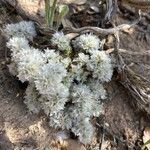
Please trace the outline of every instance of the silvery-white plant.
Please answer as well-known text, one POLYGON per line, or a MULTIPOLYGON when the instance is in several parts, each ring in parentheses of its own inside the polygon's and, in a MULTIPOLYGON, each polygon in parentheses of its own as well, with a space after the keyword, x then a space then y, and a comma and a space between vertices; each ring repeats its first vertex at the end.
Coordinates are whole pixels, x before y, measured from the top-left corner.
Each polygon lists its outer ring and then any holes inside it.
POLYGON ((20 54, 20 58, 22 58, 20 62, 18 62, 18 76, 19 80, 21 80, 23 82, 28 81, 32 81, 37 75, 41 67, 44 65, 45 61, 43 55, 42 57, 42 52, 37 49, 31 48, 29 52, 26 52, 22 54, 21 52, 20 54))
POLYGON ((45 60, 43 56, 42 52, 37 49, 33 48, 28 45, 28 41, 23 37, 15 37, 11 38, 7 45, 10 49, 12 53, 12 62, 16 64, 17 65, 17 69, 18 75, 17 75, 22 82, 29 81, 33 80, 33 79, 35 75, 43 64, 45 63, 45 60))
POLYGON ((26 94, 24 98, 25 98, 24 102, 27 106, 29 110, 35 113, 39 113, 41 109, 42 108, 39 100, 41 97, 41 96, 37 90, 34 83, 30 83, 27 88, 26 90, 26 94))
POLYGON ((34 22, 30 21, 21 21, 21 22, 14 24, 13 23, 11 24, 6 25, 4 32, 6 33, 6 35, 8 38, 16 36, 17 37, 24 37, 30 40, 34 39, 32 38, 36 36, 36 32, 34 24, 34 22))
POLYGON ((109 55, 105 53, 105 51, 100 50, 100 44, 101 42, 97 36, 92 34, 84 34, 74 39, 73 43, 61 32, 57 32, 52 35, 51 41, 52 45, 56 47, 56 49, 49 49, 49 48, 42 50, 33 48, 29 44, 29 40, 32 40, 36 34, 34 25, 30 22, 21 22, 18 24, 11 24, 6 26, 5 31, 10 40, 6 43, 11 52, 12 69, 14 68, 15 72, 14 74, 23 82, 28 80, 29 84, 27 88, 24 102, 32 113, 39 113, 42 109, 48 117, 50 126, 57 128, 67 129, 72 131, 79 138, 81 142, 85 143, 90 143, 95 134, 94 127, 92 123, 92 117, 97 117, 104 113, 102 100, 106 99, 106 91, 103 85, 104 82, 110 81, 113 73, 113 69, 109 55), (73 50, 70 44, 73 44, 74 48, 73 50), (70 53, 74 55, 63 55, 66 54, 70 54, 70 53))
POLYGON ((69 38, 65 36, 63 32, 57 32, 55 33, 54 33, 52 37, 51 42, 53 46, 57 46, 59 50, 66 53, 66 54, 70 53, 72 48, 71 49, 70 43, 70 39, 69 38))
POLYGON ((91 52, 95 50, 101 49, 100 48, 100 44, 101 44, 100 40, 97 36, 90 33, 91 34, 83 34, 76 38, 73 42, 74 48, 81 50, 84 52, 90 53, 91 52))
POLYGON ((35 79, 35 84, 36 88, 39 92, 41 94, 47 98, 47 107, 49 107, 49 114, 55 112, 55 113, 63 108, 65 104, 68 100, 69 95, 69 91, 68 87, 63 84, 63 79, 66 75, 66 73, 67 73, 65 68, 61 63, 49 62, 49 63, 44 65, 41 69, 37 75, 35 79))
POLYGON ((105 51, 100 51, 96 50, 98 51, 93 51, 91 54, 90 59, 87 63, 87 69, 90 71, 92 71, 92 74, 93 78, 96 78, 103 82, 107 82, 110 81, 113 73, 113 70, 110 57, 109 56, 105 51))
POLYGON ((29 43, 28 45, 29 41, 24 37, 19 37, 15 36, 11 38, 10 38, 8 42, 7 43, 7 47, 11 50, 12 54, 12 57, 14 58, 11 58, 15 60, 13 61, 18 61, 19 58, 15 56, 18 54, 18 53, 24 49, 27 50, 31 49, 30 48, 29 43))

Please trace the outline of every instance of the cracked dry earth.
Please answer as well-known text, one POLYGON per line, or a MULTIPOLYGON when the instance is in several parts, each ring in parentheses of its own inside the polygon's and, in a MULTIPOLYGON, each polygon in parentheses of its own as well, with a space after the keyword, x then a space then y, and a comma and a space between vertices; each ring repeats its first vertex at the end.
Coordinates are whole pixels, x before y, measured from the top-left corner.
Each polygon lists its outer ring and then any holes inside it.
MULTIPOLYGON (((8 61, 9 53, 5 46, 6 42, 1 30, 0 31, 0 150, 51 150, 50 146, 53 136, 54 130, 49 128, 46 121, 45 116, 41 115, 36 115, 30 114, 23 102, 24 91, 27 86, 22 84, 16 78, 9 74, 7 65, 8 61)), ((105 112, 104 123, 107 124, 106 129, 103 133, 105 138, 110 141, 111 145, 110 150, 131 150, 136 149, 138 150, 141 143, 142 132, 145 126, 149 125, 150 121, 145 114, 138 111, 132 104, 133 99, 122 86, 118 83, 116 83, 116 79, 114 79, 107 87, 110 95, 114 94, 111 99, 106 101, 105 106, 105 112)), ((145 50, 147 51, 150 46, 150 33, 146 31, 150 28, 149 22, 144 21, 141 25, 139 24, 135 30, 135 34, 130 35, 123 33, 121 35, 121 47, 132 51, 133 52, 141 52, 145 50)), ((140 67, 145 66, 149 66, 150 61, 150 57, 149 55, 143 58, 134 56, 127 54, 122 54, 125 59, 126 57, 126 62, 129 63, 134 59, 135 63, 135 67, 133 67, 138 73, 142 73, 140 67), (138 63, 141 63, 139 67, 138 63)), ((0 9, 0 29, 7 23, 13 22, 21 19, 21 17, 15 14, 8 15, 6 10, 0 9)), ((149 68, 145 67, 142 72, 146 78, 149 78, 150 70, 149 68)), ((101 130, 97 130, 98 133, 101 134, 101 130)))

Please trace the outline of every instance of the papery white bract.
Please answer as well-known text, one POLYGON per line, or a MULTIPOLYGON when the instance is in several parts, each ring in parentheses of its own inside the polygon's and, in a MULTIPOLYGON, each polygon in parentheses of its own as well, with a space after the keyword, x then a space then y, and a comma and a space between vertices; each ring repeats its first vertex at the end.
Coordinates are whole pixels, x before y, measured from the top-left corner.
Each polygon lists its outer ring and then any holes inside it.
MULTIPOLYGON (((64 77, 66 76, 67 72, 65 68, 62 63, 58 62, 57 63, 52 61, 47 64, 43 65, 39 71, 39 72, 36 77, 35 83, 36 87, 40 94, 44 95, 47 99, 47 102, 45 102, 45 107, 48 107, 49 113, 52 113, 57 112, 60 110, 62 110, 66 102, 68 101, 69 91, 68 87, 63 84, 62 82, 64 77)), ((46 110, 47 108, 44 110, 46 110)))
POLYGON ((34 81, 35 78, 39 71, 42 65, 43 66, 45 62, 45 61, 43 57, 42 52, 41 52, 37 49, 31 48, 29 52, 21 53, 20 51, 20 56, 19 54, 21 60, 18 64, 18 76, 19 78, 22 82, 27 81, 34 81))
POLYGON ((90 34, 84 34, 82 35, 81 35, 74 40, 73 43, 74 47, 77 49, 83 50, 83 52, 87 52, 88 53, 92 51, 97 50, 100 48, 100 41, 98 37, 94 35, 90 34))
POLYGON ((15 54, 16 56, 16 52, 17 53, 21 51, 23 50, 21 49, 30 49, 29 44, 27 43, 29 43, 27 39, 23 37, 15 37, 17 36, 13 37, 7 42, 7 46, 11 51, 13 54, 13 58, 15 54))
POLYGON ((40 96, 39 92, 36 90, 34 83, 30 83, 27 88, 26 90, 26 94, 24 98, 25 98, 24 102, 27 106, 29 110, 33 113, 39 113, 39 112, 42 108, 40 102, 38 100, 40 96))
POLYGON ((87 69, 90 71, 92 71, 92 74, 93 78, 97 78, 99 80, 103 82, 107 82, 111 80, 113 72, 113 68, 111 63, 111 59, 110 59, 109 55, 106 54, 105 51, 93 51, 90 58, 89 62, 87 64, 87 69))
POLYGON ((65 36, 63 32, 57 32, 53 34, 51 41, 52 45, 57 46, 60 51, 69 52, 71 51, 70 40, 70 39, 65 36))
POLYGON ((8 38, 15 37, 13 36, 20 37, 24 37, 30 40, 34 39, 32 38, 36 36, 35 25, 34 27, 34 22, 30 21, 21 21, 21 22, 14 24, 13 23, 11 24, 6 25, 6 26, 4 30, 4 31, 6 34, 8 38))

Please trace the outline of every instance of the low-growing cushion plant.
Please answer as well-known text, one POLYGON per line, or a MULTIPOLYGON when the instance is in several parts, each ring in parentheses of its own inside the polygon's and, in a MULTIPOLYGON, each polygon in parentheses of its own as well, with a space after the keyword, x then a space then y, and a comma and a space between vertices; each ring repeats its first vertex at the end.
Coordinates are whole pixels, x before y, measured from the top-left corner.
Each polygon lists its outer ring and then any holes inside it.
POLYGON ((91 33, 89 34, 83 34, 71 41, 61 32, 57 32, 52 35, 51 44, 56 49, 39 49, 32 47, 29 43, 36 35, 34 24, 35 23, 23 21, 16 24, 10 24, 6 26, 5 31, 8 39, 7 46, 11 52, 11 57, 12 69, 19 80, 23 82, 28 81, 29 83, 26 92, 24 102, 32 113, 39 113, 42 109, 49 119, 49 124, 51 127, 70 130, 80 139, 80 141, 86 144, 91 142, 95 134, 95 130, 91 119, 104 113, 103 106, 103 100, 106 99, 107 92, 104 87, 103 84, 110 81, 113 73, 113 69, 110 56, 104 51, 100 47, 101 42, 99 38, 91 33))

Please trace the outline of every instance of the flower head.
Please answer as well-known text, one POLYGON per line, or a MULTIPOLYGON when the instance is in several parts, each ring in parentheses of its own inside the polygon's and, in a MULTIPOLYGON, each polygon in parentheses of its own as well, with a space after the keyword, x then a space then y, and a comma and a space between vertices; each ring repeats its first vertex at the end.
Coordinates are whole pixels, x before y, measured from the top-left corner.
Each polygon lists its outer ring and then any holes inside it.
POLYGON ((31 48, 30 51, 25 51, 27 50, 22 51, 19 53, 18 54, 20 58, 20 61, 18 63, 18 77, 22 82, 27 81, 33 81, 35 77, 39 71, 40 67, 44 65, 45 61, 42 55, 42 51, 41 53, 38 49, 31 48))
POLYGON ((63 32, 55 32, 57 33, 53 34, 52 39, 51 38, 52 45, 57 46, 60 51, 65 51, 63 52, 69 53, 71 51, 70 40, 70 39, 65 36, 63 32))
POLYGON ((7 47, 10 49, 13 54, 14 55, 21 51, 23 49, 30 49, 28 40, 26 38, 22 37, 17 37, 15 36, 11 38, 7 43, 7 47))
POLYGON ((36 34, 34 23, 31 21, 21 21, 21 22, 14 24, 10 24, 6 25, 4 32, 5 32, 8 38, 16 36, 17 37, 24 37, 30 40, 32 40, 34 36, 35 38, 36 34))
POLYGON ((81 35, 74 40, 73 43, 74 47, 80 50, 82 50, 88 53, 94 50, 98 50, 100 47, 100 41, 98 37, 94 35, 90 34, 83 34, 81 35))
POLYGON ((111 80, 113 73, 113 68, 111 63, 111 59, 110 59, 109 55, 106 54, 105 51, 93 51, 90 58, 89 62, 87 64, 87 69, 90 71, 92 71, 92 74, 93 78, 97 78, 99 80, 103 82, 107 82, 111 80))
POLYGON ((42 108, 41 109, 41 105, 39 101, 40 94, 39 93, 36 89, 34 84, 32 83, 30 83, 27 88, 25 94, 26 94, 24 98, 25 98, 24 102, 27 106, 30 111, 34 113, 38 113, 42 108))

